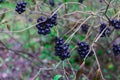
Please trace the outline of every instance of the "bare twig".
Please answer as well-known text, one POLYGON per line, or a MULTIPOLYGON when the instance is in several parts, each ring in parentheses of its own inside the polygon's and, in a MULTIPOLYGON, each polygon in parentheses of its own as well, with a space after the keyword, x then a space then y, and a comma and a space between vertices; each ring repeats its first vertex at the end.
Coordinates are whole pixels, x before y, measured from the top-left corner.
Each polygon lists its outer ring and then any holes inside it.
POLYGON ((92 48, 92 49, 94 53, 97 63, 99 69, 102 79, 102 80, 106 80, 105 79, 102 72, 99 61, 98 60, 96 53, 93 47, 92 48))
POLYGON ((37 73, 31 80, 35 80, 37 77, 38 75, 39 77, 40 72, 43 71, 50 70, 54 70, 58 68, 61 63, 61 61, 59 62, 58 63, 55 67, 51 68, 39 68, 39 71, 37 73))

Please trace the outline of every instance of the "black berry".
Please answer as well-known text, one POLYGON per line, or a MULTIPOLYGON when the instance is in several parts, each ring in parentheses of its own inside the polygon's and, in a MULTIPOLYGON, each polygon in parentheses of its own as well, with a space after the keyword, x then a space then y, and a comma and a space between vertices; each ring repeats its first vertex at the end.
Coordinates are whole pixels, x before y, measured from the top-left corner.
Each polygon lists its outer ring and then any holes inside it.
MULTIPOLYGON (((110 34, 111 29, 109 28, 107 28, 103 33, 101 36, 102 37, 111 35, 110 34)), ((104 23, 101 23, 100 28, 100 33, 108 26, 104 23)))
POLYGON ((115 56, 116 54, 116 56, 120 54, 120 45, 116 44, 113 44, 113 52, 115 56))
POLYGON ((115 19, 111 19, 113 20, 110 20, 110 24, 116 29, 120 29, 120 20, 115 19))
POLYGON ((99 0, 99 2, 103 2, 103 0, 99 0))
POLYGON ((50 33, 51 32, 50 29, 51 28, 55 25, 57 25, 56 21, 57 17, 57 14, 52 15, 54 16, 48 18, 41 16, 41 17, 37 19, 37 23, 38 23, 36 26, 38 30, 38 33, 41 34, 46 35, 50 33))
POLYGON ((63 38, 56 38, 55 47, 55 55, 57 56, 62 60, 64 60, 70 57, 69 44, 65 43, 64 42, 63 38))
POLYGON ((88 43, 84 42, 79 42, 78 45, 78 52, 80 56, 82 59, 86 57, 85 56, 89 53, 88 57, 89 55, 90 57, 93 53, 91 50, 89 54, 90 47, 88 43))
POLYGON ((84 0, 78 0, 79 3, 83 3, 84 0))
POLYGON ((26 7, 27 3, 23 1, 24 2, 20 1, 22 2, 17 2, 16 9, 15 10, 18 14, 22 14, 26 9, 26 7))
POLYGON ((54 25, 57 25, 57 20, 56 22, 57 18, 57 14, 54 14, 53 16, 49 18, 49 22, 54 25))
POLYGON ((83 24, 81 27, 82 32, 87 33, 90 26, 86 24, 83 24))
POLYGON ((41 34, 45 35, 50 33, 50 27, 49 27, 46 25, 47 23, 46 24, 47 18, 42 16, 41 17, 37 19, 37 23, 38 23, 36 26, 38 30, 38 33, 41 34))
POLYGON ((54 1, 54 0, 49 0, 49 3, 53 8, 55 4, 54 1))
POLYGON ((0 0, 0 3, 4 2, 2 1, 4 0, 0 0))

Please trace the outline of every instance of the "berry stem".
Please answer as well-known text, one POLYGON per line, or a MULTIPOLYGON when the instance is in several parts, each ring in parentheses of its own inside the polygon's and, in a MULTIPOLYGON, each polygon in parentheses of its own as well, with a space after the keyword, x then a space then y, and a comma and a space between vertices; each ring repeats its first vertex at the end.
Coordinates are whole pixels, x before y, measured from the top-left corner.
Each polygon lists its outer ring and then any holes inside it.
POLYGON ((35 80, 37 77, 38 76, 39 76, 41 71, 52 70, 54 70, 58 68, 62 61, 60 61, 60 63, 59 61, 57 65, 56 63, 56 66, 52 68, 39 68, 39 71, 37 73, 31 80, 35 80))
MULTIPOLYGON (((107 16, 107 12, 109 8, 110 4, 112 0, 108 3, 107 1, 107 4, 104 14, 108 20, 109 22, 110 20, 111 19, 107 16)), ((103 0, 105 1, 107 0, 103 0)))
POLYGON ((102 80, 106 80, 105 79, 102 72, 101 67, 99 62, 95 51, 93 47, 92 48, 93 52, 97 62, 98 68, 99 68, 102 79, 102 80))
POLYGON ((7 13, 15 10, 7 10, 9 11, 1 12, 0 15, 1 15, 5 13, 7 13))
POLYGON ((68 42, 69 43, 75 34, 81 27, 84 23, 88 21, 92 16, 90 16, 84 20, 80 25, 81 26, 77 26, 79 27, 75 30, 76 31, 72 33, 65 42, 65 43, 68 42))
POLYGON ((107 0, 102 0, 107 4, 109 4, 107 0))
POLYGON ((73 75, 75 75, 76 78, 76 74, 69 60, 67 58, 67 61, 71 68, 73 75))
POLYGON ((38 24, 40 23, 37 23, 29 27, 25 28, 21 30, 13 31, 0 31, 1 34, 2 32, 5 33, 9 32, 14 33, 18 33, 23 32, 33 27, 38 24))
POLYGON ((55 14, 64 6, 70 4, 81 4, 82 7, 86 7, 86 6, 80 3, 76 2, 68 2, 61 4, 53 13, 50 17, 51 17, 55 14))
POLYGON ((56 28, 54 28, 56 32, 58 38, 60 36, 59 33, 57 26, 54 27, 56 28))
POLYGON ((68 79, 66 80, 69 80, 68 76, 67 76, 64 64, 64 60, 63 62, 63 66, 64 74, 66 78, 66 79, 64 80, 68 79))

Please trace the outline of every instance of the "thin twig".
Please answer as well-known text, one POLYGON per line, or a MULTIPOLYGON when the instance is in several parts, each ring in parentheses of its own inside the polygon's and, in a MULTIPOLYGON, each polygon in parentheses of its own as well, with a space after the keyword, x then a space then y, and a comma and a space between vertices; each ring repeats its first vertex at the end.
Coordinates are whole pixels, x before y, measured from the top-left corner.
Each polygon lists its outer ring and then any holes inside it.
POLYGON ((69 60, 67 60, 69 65, 70 65, 73 75, 76 77, 76 74, 69 60))
POLYGON ((94 53, 97 63, 98 67, 99 68, 102 79, 102 80, 106 80, 105 79, 102 72, 99 61, 98 60, 96 53, 93 47, 92 48, 92 49, 94 53))
POLYGON ((75 31, 76 32, 73 32, 65 42, 65 43, 70 41, 76 33, 81 27, 84 23, 88 21, 92 16, 89 16, 89 17, 85 19, 75 31))
POLYGON ((39 72, 38 70, 37 74, 30 80, 34 80, 38 77, 36 76, 39 76, 41 71, 52 70, 54 70, 58 68, 61 63, 61 61, 59 62, 58 63, 55 67, 51 68, 39 68, 39 72))
POLYGON ((66 75, 66 71, 64 65, 64 60, 62 65, 63 65, 64 74, 67 80, 69 80, 68 76, 66 75))

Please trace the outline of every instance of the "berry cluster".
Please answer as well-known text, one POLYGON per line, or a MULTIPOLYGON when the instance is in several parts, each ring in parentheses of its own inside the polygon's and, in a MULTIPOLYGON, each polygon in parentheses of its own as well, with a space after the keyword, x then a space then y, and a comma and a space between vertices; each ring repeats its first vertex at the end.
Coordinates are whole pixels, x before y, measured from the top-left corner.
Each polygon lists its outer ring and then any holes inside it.
POLYGON ((79 3, 83 3, 84 0, 78 0, 79 3))
POLYGON ((89 56, 92 56, 93 52, 91 50, 89 54, 90 47, 88 43, 84 42, 79 42, 78 45, 78 52, 81 58, 85 58, 85 56, 89 53, 88 57, 89 56))
POLYGON ((116 55, 120 54, 120 46, 116 44, 113 44, 113 51, 114 55, 116 55))
MULTIPOLYGON (((110 33, 111 29, 109 28, 107 28, 103 33, 101 36, 102 37, 110 35, 110 33)), ((108 26, 104 23, 102 23, 100 26, 100 33, 108 26)))
POLYGON ((49 0, 49 4, 53 7, 55 6, 54 0, 49 0))
POLYGON ((110 21, 110 24, 116 29, 120 29, 120 20, 114 19, 110 21))
POLYGON ((65 60, 65 59, 70 57, 69 45, 66 43, 65 44, 63 38, 56 38, 56 41, 55 46, 56 44, 55 49, 55 54, 57 57, 58 55, 61 60, 65 60))
POLYGON ((4 2, 2 1, 4 0, 0 0, 0 3, 4 2))
POLYGON ((24 2, 17 2, 16 8, 15 11, 19 14, 23 13, 26 9, 26 7, 27 3, 23 1, 24 2))
POLYGON ((41 17, 37 19, 37 23, 38 23, 36 26, 38 30, 38 34, 42 34, 45 35, 50 33, 50 28, 51 28, 55 25, 57 25, 56 21, 57 17, 57 14, 52 15, 54 16, 48 18, 41 16, 41 17))
POLYGON ((81 27, 82 32, 87 33, 88 30, 90 26, 86 24, 83 24, 81 27))

